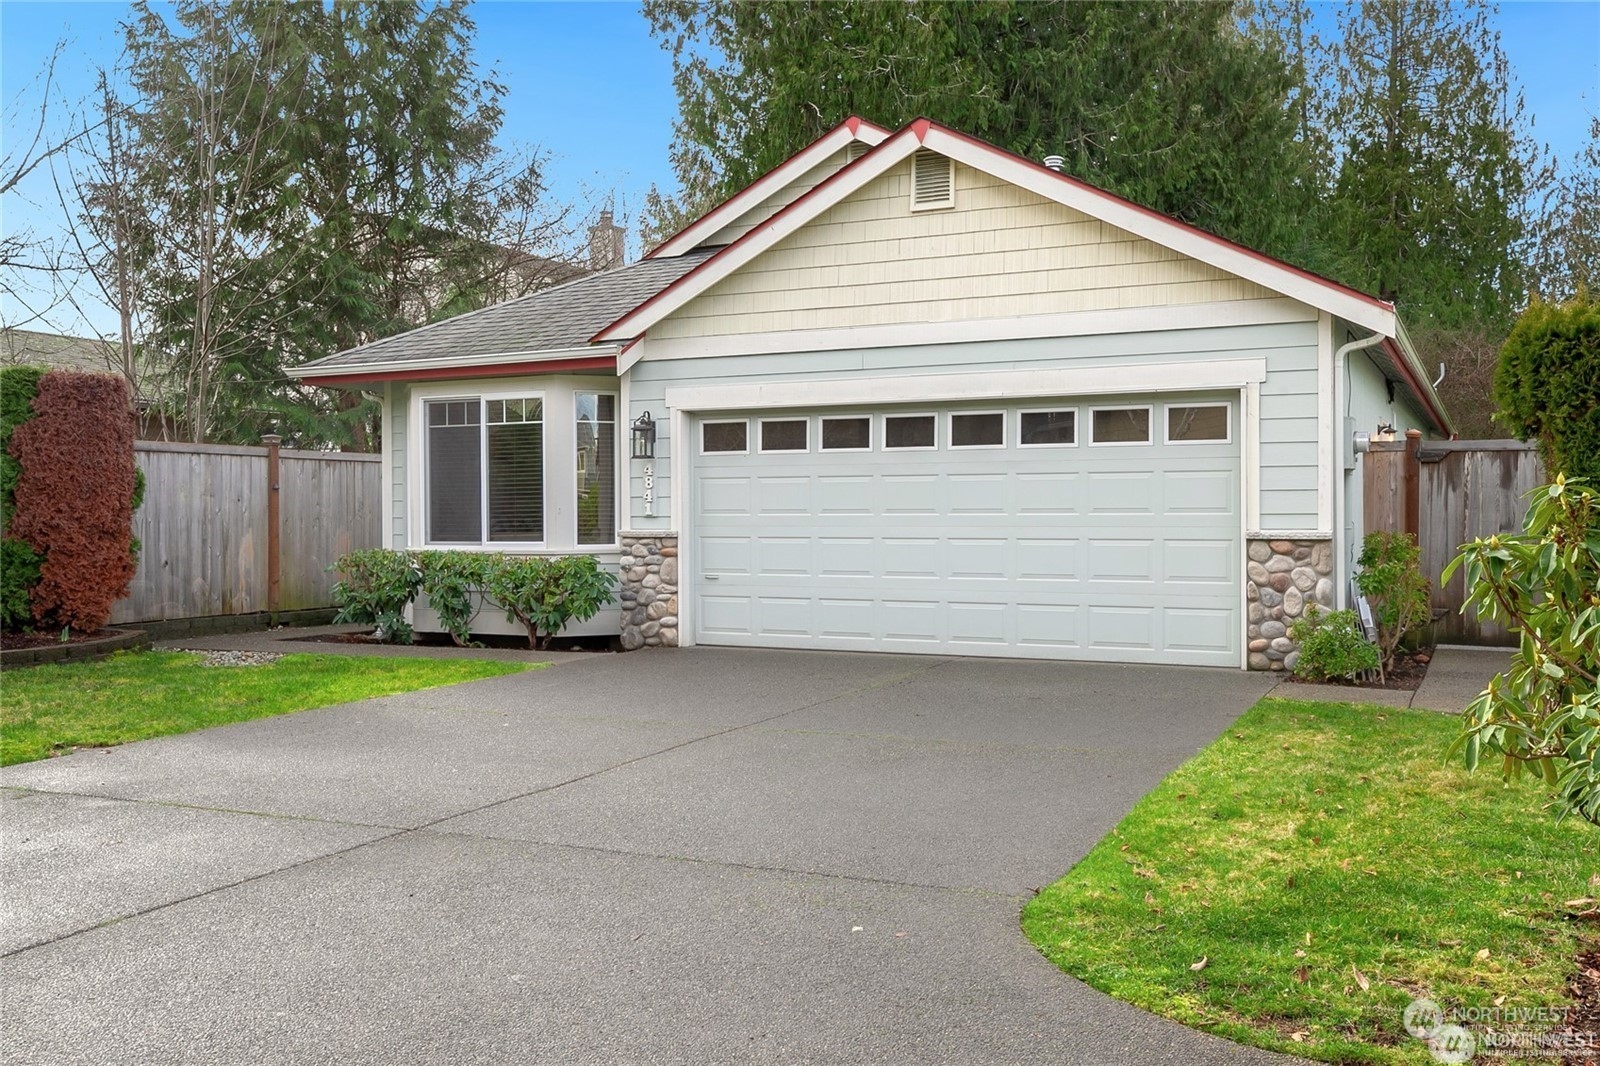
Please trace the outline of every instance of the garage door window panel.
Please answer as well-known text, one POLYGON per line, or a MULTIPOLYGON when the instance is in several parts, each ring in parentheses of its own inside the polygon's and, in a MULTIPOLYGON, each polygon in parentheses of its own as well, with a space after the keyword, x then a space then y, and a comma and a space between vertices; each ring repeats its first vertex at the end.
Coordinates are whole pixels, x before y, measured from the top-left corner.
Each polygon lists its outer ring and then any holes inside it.
POLYGON ((1046 410, 1025 410, 1020 412, 1020 428, 1019 447, 1076 447, 1077 441, 1076 409, 1050 409, 1046 410))
POLYGON ((1004 448, 1006 443, 1005 426, 1005 416, 1003 412, 963 412, 950 414, 950 447, 954 449, 987 449, 1004 448))
POLYGON ((884 447, 888 450, 934 450, 937 446, 937 417, 932 414, 888 416, 884 417, 884 447))
POLYGON ((701 424, 701 450, 703 454, 748 454, 748 422, 744 420, 721 421, 705 422, 701 424))
POLYGON ((759 441, 761 453, 804 453, 809 451, 809 419, 761 419, 759 425, 759 441))
POLYGON ((1231 409, 1229 404, 1198 404, 1194 405, 1169 405, 1166 409, 1166 443, 1171 444, 1222 444, 1231 443, 1231 409))
POLYGON ((1152 443, 1150 406, 1115 407, 1093 408, 1091 415, 1091 444, 1103 446, 1127 446, 1148 445, 1152 443))
POLYGON ((826 451, 870 451, 872 447, 871 418, 866 416, 826 417, 821 419, 821 450, 826 451))

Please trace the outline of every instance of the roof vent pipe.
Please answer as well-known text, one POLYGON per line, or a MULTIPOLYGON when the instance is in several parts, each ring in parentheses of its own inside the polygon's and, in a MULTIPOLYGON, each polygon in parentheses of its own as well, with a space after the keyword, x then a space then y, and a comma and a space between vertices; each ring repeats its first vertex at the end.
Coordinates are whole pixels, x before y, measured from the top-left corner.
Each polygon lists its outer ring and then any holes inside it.
POLYGON ((1044 157, 1042 162, 1045 167, 1056 172, 1063 172, 1065 160, 1063 156, 1051 154, 1044 157))

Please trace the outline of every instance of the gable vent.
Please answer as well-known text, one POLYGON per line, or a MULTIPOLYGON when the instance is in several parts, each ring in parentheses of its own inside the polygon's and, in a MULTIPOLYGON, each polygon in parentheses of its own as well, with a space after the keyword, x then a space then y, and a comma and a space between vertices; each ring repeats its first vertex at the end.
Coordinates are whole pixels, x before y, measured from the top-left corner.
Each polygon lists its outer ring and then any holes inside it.
POLYGON ((864 142, 860 141, 853 141, 847 146, 846 153, 847 162, 854 162, 863 156, 870 150, 871 146, 864 142))
POLYGON ((954 161, 932 150, 921 149, 913 157, 911 207, 912 211, 954 207, 954 161))

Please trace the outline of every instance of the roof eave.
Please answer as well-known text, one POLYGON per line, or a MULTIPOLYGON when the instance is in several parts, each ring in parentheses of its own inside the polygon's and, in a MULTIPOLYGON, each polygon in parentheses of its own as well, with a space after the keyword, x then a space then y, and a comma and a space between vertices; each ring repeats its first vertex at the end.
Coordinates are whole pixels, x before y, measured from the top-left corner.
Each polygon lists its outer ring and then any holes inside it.
POLYGON ((554 364, 586 360, 609 359, 614 362, 621 349, 620 344, 604 343, 562 349, 524 350, 436 360, 400 359, 366 363, 334 363, 340 356, 334 356, 288 371, 289 376, 317 384, 331 378, 355 380, 354 375, 370 375, 363 380, 398 380, 397 376, 413 371, 460 370, 466 371, 491 370, 511 365, 554 364))

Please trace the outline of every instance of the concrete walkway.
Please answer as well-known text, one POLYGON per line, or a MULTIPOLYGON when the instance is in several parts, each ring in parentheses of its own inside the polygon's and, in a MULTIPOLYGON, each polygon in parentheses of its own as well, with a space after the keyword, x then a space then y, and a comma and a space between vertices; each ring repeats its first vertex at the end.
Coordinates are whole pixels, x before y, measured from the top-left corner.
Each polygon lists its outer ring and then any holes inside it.
POLYGON ((1376 689, 1326 684, 1322 685, 1285 681, 1277 685, 1268 695, 1279 698, 1328 702, 1365 703, 1386 706, 1429 710, 1458 715, 1484 690, 1494 675, 1507 669, 1512 655, 1512 649, 1482 649, 1449 646, 1436 649, 1422 684, 1414 691, 1376 689))
POLYGON ((1154 783, 1222 731, 1271 681, 1241 672, 846 654, 689 649, 628 655, 573 655, 557 668, 245 723, 0 770, 5 823, 0 964, 6 1011, 4 1062, 554 1063, 715 1062, 1203 1064, 1283 1062, 1143 1013, 1068 978, 1036 952, 1017 927, 1021 905, 1083 855, 1154 783))

